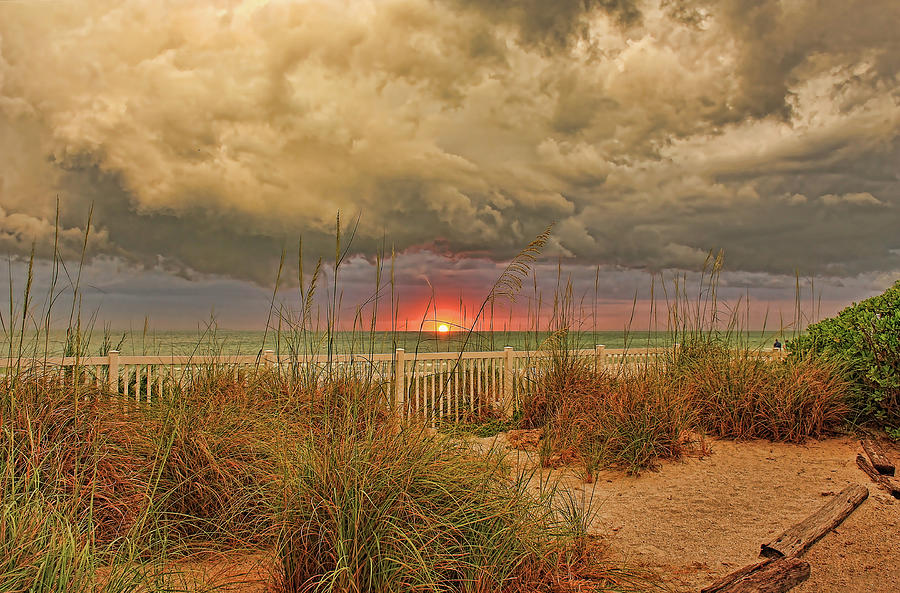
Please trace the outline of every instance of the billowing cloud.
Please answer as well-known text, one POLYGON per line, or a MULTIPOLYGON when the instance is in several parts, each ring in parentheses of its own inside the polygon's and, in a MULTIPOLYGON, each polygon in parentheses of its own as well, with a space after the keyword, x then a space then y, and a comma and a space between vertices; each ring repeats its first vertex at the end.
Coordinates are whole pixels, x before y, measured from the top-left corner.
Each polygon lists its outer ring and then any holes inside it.
POLYGON ((300 234, 309 253, 331 253, 335 213, 361 218, 354 246, 368 256, 383 242, 410 253, 429 250, 455 260, 503 261, 555 219, 554 253, 591 269, 597 264, 621 270, 696 269, 709 249, 723 248, 735 273, 789 275, 795 270, 842 279, 892 273, 898 266, 900 194, 900 5, 896 1, 598 0, 586 1, 354 0, 203 2, 93 0, 89 2, 21 2, 0 4, 0 244, 13 254, 27 254, 32 241, 47 242, 59 198, 63 236, 76 236, 94 203, 95 253, 186 276, 209 274, 270 283, 281 248, 293 249, 300 234))

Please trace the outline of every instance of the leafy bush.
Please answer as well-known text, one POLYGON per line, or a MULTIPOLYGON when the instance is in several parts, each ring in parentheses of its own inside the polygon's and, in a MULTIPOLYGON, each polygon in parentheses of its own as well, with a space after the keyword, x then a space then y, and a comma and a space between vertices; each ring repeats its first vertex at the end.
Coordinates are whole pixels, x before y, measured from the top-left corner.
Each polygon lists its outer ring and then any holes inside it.
POLYGON ((851 380, 854 387, 851 405, 861 421, 874 421, 884 426, 896 436, 900 436, 900 280, 883 294, 870 298, 843 310, 835 317, 824 320, 809 327, 806 334, 788 344, 795 356, 806 357, 812 354, 824 355, 842 364, 847 378, 851 380))

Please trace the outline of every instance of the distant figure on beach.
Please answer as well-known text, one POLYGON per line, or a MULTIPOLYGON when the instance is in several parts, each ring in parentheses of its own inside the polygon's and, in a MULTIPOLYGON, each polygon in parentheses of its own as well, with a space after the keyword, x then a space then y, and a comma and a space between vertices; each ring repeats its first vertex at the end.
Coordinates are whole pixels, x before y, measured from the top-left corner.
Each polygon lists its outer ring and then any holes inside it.
POLYGON ((773 348, 776 350, 780 350, 782 349, 782 345, 780 341, 776 338, 774 344, 773 348))

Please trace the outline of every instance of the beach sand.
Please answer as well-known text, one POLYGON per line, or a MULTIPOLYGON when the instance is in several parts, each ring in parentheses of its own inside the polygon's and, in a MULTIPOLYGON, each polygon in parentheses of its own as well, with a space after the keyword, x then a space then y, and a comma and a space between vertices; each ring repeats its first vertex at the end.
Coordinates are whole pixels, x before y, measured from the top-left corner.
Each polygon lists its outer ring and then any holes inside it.
MULTIPOLYGON (((811 577, 794 591, 801 593, 855 592, 884 593, 900 591, 900 502, 881 490, 856 466, 855 457, 862 450, 857 439, 844 437, 795 445, 757 441, 706 440, 707 454, 664 463, 656 470, 632 477, 620 471, 604 471, 597 475, 594 484, 585 484, 576 467, 551 472, 567 487, 583 493, 596 513, 590 529, 608 543, 609 558, 657 571, 675 590, 697 590, 734 570, 759 561, 760 546, 815 511, 836 493, 853 483, 866 485, 870 496, 843 523, 812 546, 803 557, 811 564, 811 577)), ((884 446, 895 463, 900 459, 900 447, 888 443, 884 446)), ((520 463, 536 463, 535 455, 516 453, 520 463)), ((489 446, 491 439, 479 439, 481 447, 489 446)))

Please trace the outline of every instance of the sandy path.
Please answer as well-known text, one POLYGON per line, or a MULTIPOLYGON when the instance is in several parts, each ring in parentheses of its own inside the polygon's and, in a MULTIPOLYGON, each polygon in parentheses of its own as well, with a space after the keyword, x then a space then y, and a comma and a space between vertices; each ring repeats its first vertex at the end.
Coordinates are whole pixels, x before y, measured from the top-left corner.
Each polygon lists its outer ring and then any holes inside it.
MULTIPOLYGON (((811 578, 795 591, 803 592, 897 593, 900 589, 900 503, 879 489, 854 464, 859 441, 843 437, 798 446, 757 441, 737 443, 723 440, 707 441, 711 455, 664 464, 659 470, 634 477, 611 471, 598 475, 596 486, 583 484, 571 470, 553 472, 570 488, 585 488, 597 513, 591 529, 607 539, 614 557, 658 571, 677 589, 695 590, 740 567, 758 561, 759 546, 818 509, 829 497, 853 482, 869 487, 870 496, 839 528, 819 541, 804 557, 811 563, 811 578)), ((889 452, 894 461, 900 461, 900 450, 891 446, 889 452)))

